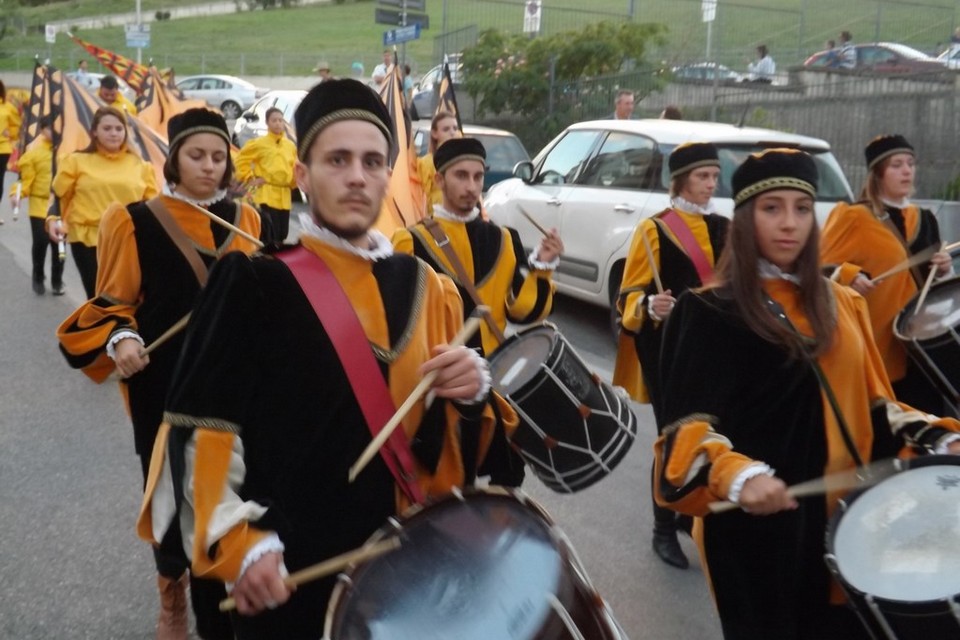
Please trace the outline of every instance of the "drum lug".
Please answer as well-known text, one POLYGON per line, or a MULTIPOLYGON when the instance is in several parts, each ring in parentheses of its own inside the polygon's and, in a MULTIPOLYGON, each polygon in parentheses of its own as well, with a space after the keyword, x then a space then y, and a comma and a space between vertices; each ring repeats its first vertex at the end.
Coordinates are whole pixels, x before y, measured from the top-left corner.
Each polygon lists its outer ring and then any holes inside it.
POLYGON ((951 612, 959 624, 960 622, 960 604, 956 598, 960 598, 960 596, 956 596, 956 597, 948 599, 948 601, 951 612))
POLYGON ((837 561, 835 554, 831 553, 827 553, 824 557, 825 564, 827 565, 828 569, 834 577, 840 576, 839 569, 837 561))
POLYGON ((872 614, 888 640, 897 640, 897 637, 887 621, 879 607, 876 603, 872 595, 866 594, 864 597, 866 603, 872 614))

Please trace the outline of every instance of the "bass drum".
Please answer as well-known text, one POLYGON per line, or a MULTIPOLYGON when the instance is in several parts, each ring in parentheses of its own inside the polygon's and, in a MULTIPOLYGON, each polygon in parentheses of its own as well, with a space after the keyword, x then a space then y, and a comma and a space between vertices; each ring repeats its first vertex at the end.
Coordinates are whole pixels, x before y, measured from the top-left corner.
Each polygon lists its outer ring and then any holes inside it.
POLYGON ((592 587, 567 540, 542 509, 522 493, 502 488, 453 495, 425 507, 415 507, 398 520, 393 519, 370 539, 371 544, 397 535, 401 546, 341 575, 330 599, 325 624, 324 640, 487 640, 505 638, 520 640, 623 640, 627 639, 602 599, 592 587))
POLYGON ((842 500, 828 527, 826 562, 856 609, 859 617, 874 638, 886 640, 935 640, 960 637, 960 479, 960 456, 928 456, 908 461, 906 469, 865 490, 854 493, 842 500))

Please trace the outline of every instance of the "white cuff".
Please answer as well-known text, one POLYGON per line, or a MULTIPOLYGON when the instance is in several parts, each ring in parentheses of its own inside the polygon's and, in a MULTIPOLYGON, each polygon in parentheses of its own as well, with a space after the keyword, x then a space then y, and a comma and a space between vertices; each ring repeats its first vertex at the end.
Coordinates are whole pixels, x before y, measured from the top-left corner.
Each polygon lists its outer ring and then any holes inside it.
POLYGON ((555 257, 551 262, 544 262, 537 259, 538 256, 542 247, 543 241, 541 240, 528 257, 528 263, 530 267, 535 270, 548 271, 553 271, 558 267, 560 258, 559 256, 555 257))
MULTIPOLYGON (((283 553, 286 548, 276 533, 271 533, 255 544, 247 553, 242 563, 236 582, 226 582, 225 585, 227 592, 232 591, 235 584, 240 581, 248 568, 262 557, 268 553, 274 552, 283 553)), ((286 577, 289 574, 281 561, 280 572, 282 577, 286 577)))
POLYGON ((133 330, 120 330, 113 334, 110 338, 106 346, 106 352, 109 357, 114 360, 116 359, 116 352, 115 347, 118 342, 124 339, 131 338, 136 340, 143 346, 145 343, 141 336, 133 330))
POLYGON ((471 400, 461 402, 465 405, 473 405, 483 401, 488 397, 492 384, 492 378, 489 367, 489 362, 476 351, 472 349, 470 349, 476 367, 481 378, 481 389, 471 400))
POLYGON ((939 274, 935 276, 935 281, 937 282, 954 277, 956 275, 954 267, 952 262, 948 271, 943 275, 939 275, 939 274))
POLYGON ((934 449, 933 453, 939 455, 950 454, 949 449, 949 445, 960 440, 960 434, 955 433, 951 433, 939 439, 934 449))
MULTIPOLYGON (((650 296, 646 298, 647 306, 647 312, 649 317, 656 322, 662 322, 663 318, 660 317, 654 310, 654 296, 650 296)), ((671 308, 676 304, 672 303, 671 308)))
POLYGON ((745 483, 750 479, 757 476, 762 475, 774 476, 774 470, 768 465, 761 462, 757 462, 747 467, 737 475, 731 484, 728 493, 727 500, 734 503, 739 503, 740 494, 745 483))

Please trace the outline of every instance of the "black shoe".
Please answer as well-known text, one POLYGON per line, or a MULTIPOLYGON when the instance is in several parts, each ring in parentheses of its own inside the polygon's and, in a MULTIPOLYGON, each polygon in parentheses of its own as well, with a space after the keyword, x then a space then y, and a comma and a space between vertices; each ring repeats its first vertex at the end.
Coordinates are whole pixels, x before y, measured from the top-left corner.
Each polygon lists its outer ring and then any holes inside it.
POLYGON ((653 536, 652 545, 654 551, 663 561, 669 565, 682 569, 688 568, 689 562, 682 550, 680 546, 675 532, 665 533, 655 532, 653 536))
POLYGON ((52 285, 52 294, 55 296, 61 296, 65 294, 65 289, 64 284, 60 283, 52 285))
POLYGON ((46 290, 43 281, 34 279, 32 282, 32 287, 35 294, 39 295, 43 295, 46 290))

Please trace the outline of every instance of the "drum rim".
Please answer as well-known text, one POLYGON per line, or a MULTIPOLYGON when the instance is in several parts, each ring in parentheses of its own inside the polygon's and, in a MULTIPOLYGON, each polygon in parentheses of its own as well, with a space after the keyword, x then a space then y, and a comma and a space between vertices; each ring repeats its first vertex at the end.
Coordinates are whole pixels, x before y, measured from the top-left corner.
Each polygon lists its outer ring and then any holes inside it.
MULTIPOLYGON (((943 339, 949 328, 941 333, 924 338, 918 338, 905 335, 901 330, 901 326, 907 318, 911 315, 917 301, 919 300, 920 291, 910 298, 902 309, 897 314, 893 322, 893 332, 895 337, 904 342, 915 342, 919 344, 927 344, 932 341, 943 339)), ((960 274, 947 279, 936 282, 930 287, 929 293, 954 283, 960 285, 960 274)))
MULTIPOLYGON (((541 364, 549 366, 557 360, 558 354, 558 346, 565 339, 557 326, 551 322, 545 321, 539 324, 524 328, 511 336, 494 350, 487 358, 492 375, 495 363, 506 351, 506 347, 518 342, 529 334, 545 331, 550 331, 551 343, 545 361, 541 364)), ((536 374, 517 388, 511 391, 508 395, 514 395, 527 392, 527 388, 536 381, 536 374)), ((493 379, 492 383, 495 390, 502 395, 507 396, 509 392, 498 388, 497 380, 493 379)))

